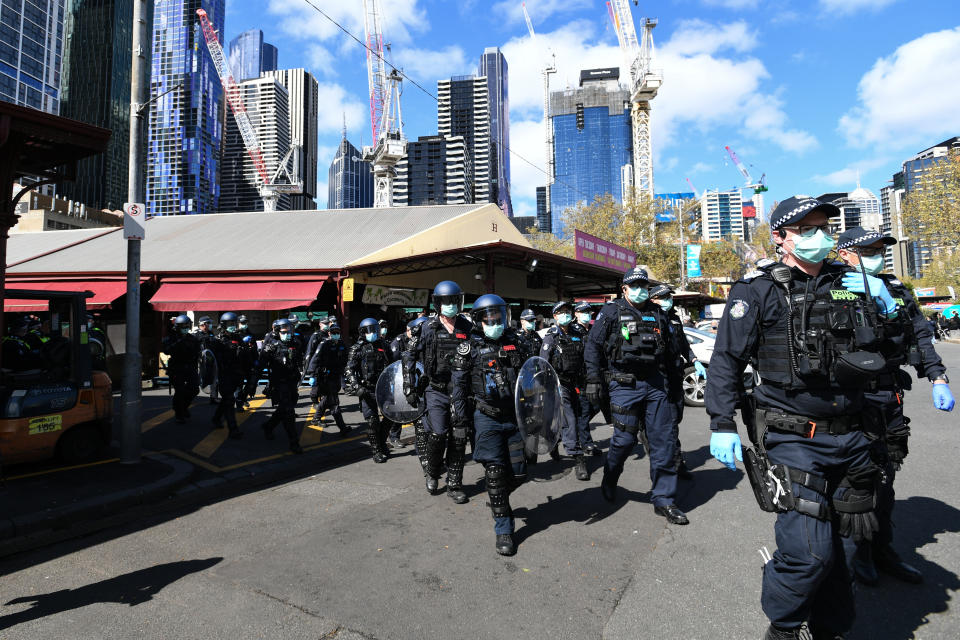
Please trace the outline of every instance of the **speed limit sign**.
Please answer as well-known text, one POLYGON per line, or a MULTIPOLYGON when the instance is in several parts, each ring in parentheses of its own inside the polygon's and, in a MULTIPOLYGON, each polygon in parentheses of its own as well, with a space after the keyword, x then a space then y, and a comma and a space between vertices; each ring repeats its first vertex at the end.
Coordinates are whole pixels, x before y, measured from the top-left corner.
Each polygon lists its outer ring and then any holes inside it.
POLYGON ((145 205, 142 203, 124 203, 124 226, 123 237, 127 240, 143 240, 145 236, 145 205))

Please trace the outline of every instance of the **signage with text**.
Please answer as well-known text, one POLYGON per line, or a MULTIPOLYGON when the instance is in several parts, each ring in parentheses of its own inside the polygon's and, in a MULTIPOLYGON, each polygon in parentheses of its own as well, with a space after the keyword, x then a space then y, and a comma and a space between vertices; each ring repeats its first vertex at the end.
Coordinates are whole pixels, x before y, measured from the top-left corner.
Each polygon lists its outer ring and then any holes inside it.
POLYGON ((636 266, 636 254, 628 249, 585 233, 579 230, 574 230, 575 256, 577 260, 622 271, 626 271, 636 266))

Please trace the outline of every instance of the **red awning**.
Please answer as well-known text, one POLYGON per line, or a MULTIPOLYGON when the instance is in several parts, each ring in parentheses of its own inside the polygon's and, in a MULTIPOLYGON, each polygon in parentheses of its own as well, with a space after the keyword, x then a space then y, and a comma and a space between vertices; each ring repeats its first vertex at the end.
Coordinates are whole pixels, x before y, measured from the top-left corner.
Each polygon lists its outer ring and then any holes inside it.
MULTIPOLYGON (((110 307, 113 302, 126 293, 126 281, 122 280, 100 281, 47 281, 43 282, 13 281, 7 280, 7 289, 22 289, 52 291, 91 291, 95 296, 86 300, 86 309, 104 309, 110 307)), ((48 311, 48 305, 36 300, 10 299, 4 299, 4 312, 43 312, 48 311)))
POLYGON ((310 305, 316 299, 325 279, 310 281, 270 282, 217 282, 195 283, 163 283, 149 302, 156 311, 178 311, 183 310, 206 311, 278 310, 310 305))

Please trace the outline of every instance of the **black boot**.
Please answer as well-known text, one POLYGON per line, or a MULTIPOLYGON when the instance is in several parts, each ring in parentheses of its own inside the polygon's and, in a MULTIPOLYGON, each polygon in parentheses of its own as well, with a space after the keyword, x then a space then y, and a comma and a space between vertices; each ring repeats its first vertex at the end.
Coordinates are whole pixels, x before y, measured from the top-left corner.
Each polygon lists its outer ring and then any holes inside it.
POLYGON ((578 480, 585 481, 590 479, 591 475, 586 465, 584 457, 581 453, 575 456, 575 475, 578 480))
POLYGON ((558 462, 561 458, 559 451, 559 441, 549 453, 551 459, 558 462))
POLYGON ((339 429, 339 433, 341 437, 347 436, 351 431, 351 427, 346 425, 341 413, 338 409, 335 413, 331 413, 339 429))
POLYGON ((279 422, 279 418, 276 411, 263 423, 262 428, 264 432, 265 439, 270 440, 274 440, 273 430, 279 422))
POLYGON ((844 633, 836 632, 821 628, 811 624, 808 629, 811 640, 844 640, 844 633))
POLYGON ((422 419, 414 420, 415 440, 415 448, 423 471, 426 472, 427 466, 427 435, 422 423, 422 419))
POLYGON ((608 502, 612 503, 616 500, 617 484, 621 472, 617 471, 611 471, 605 465, 603 476, 600 487, 603 498, 608 502))
POLYGON ((800 628, 792 629, 779 629, 772 624, 767 629, 762 639, 763 640, 800 640, 802 637, 800 628))
POLYGON ((469 501, 462 487, 462 480, 465 461, 466 438, 451 437, 447 452, 447 494, 456 504, 463 504, 469 501))
POLYGON ((295 414, 292 411, 284 417, 283 423, 284 429, 288 437, 289 443, 290 451, 298 455, 303 453, 303 449, 299 443, 299 438, 295 428, 296 420, 295 414))
POLYGON ((381 450, 380 439, 378 431, 379 424, 371 419, 368 423, 367 433, 368 441, 371 447, 373 456, 373 461, 379 464, 387 461, 387 457, 381 450))
POLYGON ((903 561, 892 547, 888 545, 879 546, 873 550, 873 556, 876 568, 885 573, 899 580, 914 584, 919 584, 923 582, 923 576, 919 570, 903 561))
POLYGON ((496 537, 496 551, 499 555, 506 556, 511 556, 515 554, 516 550, 512 534, 498 534, 496 537))
POLYGON ((427 453, 426 484, 427 491, 432 495, 436 495, 439 491, 439 478, 442 472, 443 459, 443 455, 446 444, 447 438, 446 434, 439 434, 431 432, 427 434, 427 453))
POLYGON ((859 544, 855 552, 851 563, 856 580, 862 584, 872 587, 877 586, 879 582, 879 577, 873 559, 872 548, 869 542, 859 544))

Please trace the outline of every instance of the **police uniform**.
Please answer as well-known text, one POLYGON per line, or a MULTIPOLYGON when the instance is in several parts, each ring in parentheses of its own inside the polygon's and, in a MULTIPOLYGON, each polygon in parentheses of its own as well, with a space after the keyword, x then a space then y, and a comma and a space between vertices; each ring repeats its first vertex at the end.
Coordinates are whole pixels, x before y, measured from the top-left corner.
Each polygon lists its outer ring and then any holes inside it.
MULTIPOLYGON (((929 325, 908 288, 892 274, 877 274, 899 306, 897 316, 890 318, 881 318, 882 341, 879 349, 887 364, 874 383, 865 393, 866 406, 864 414, 868 419, 865 428, 874 442, 874 458, 884 469, 879 487, 876 512, 879 528, 871 541, 862 541, 853 560, 854 573, 858 580, 872 586, 878 583, 877 568, 908 582, 918 583, 923 580, 920 571, 902 561, 891 546, 893 539, 892 513, 895 501, 894 482, 896 475, 908 452, 909 419, 903 415, 904 392, 912 387, 911 377, 900 368, 907 365, 914 367, 918 377, 927 377, 932 381, 945 377, 946 369, 933 345, 933 335, 929 325)), ((852 249, 882 242, 886 245, 895 244, 895 238, 856 226, 840 235, 837 249, 852 249)))
POLYGON ((348 359, 345 375, 348 392, 358 397, 361 411, 368 426, 367 433, 375 462, 380 463, 387 461, 388 453, 386 444, 387 430, 381 419, 374 393, 378 378, 389 362, 388 347, 379 337, 379 329, 376 341, 368 342, 361 337, 349 350, 348 359))
MULTIPOLYGON (((529 356, 526 343, 509 327, 496 339, 487 338, 479 328, 471 333, 469 340, 459 344, 454 362, 451 410, 454 429, 464 429, 471 420, 477 436, 472 457, 485 468, 485 483, 494 520, 498 554, 509 555, 513 553, 514 521, 509 501, 509 492, 526 478, 526 462, 524 456, 524 442, 517 425, 515 409, 515 391, 518 371, 529 356)), ((475 311, 487 296, 482 296, 474 305, 475 311)), ((501 298, 487 294, 503 303, 501 298)), ((502 307, 506 316, 505 302, 502 307)))
MULTIPOLYGON (((688 478, 692 475, 687 469, 683 460, 681 444, 679 438, 679 426, 682 421, 685 407, 683 383, 686 373, 686 368, 697 361, 683 328, 683 324, 675 309, 671 308, 667 313, 667 324, 671 346, 670 351, 673 357, 667 364, 667 370, 670 400, 674 406, 676 443, 675 448, 675 463, 679 476, 688 478)), ((651 297, 658 297, 655 291, 651 291, 651 297)))
MULTIPOLYGON (((550 363, 560 378, 561 398, 564 416, 562 431, 562 439, 567 455, 573 456, 576 464, 575 470, 578 480, 588 480, 590 476, 584 461, 584 450, 590 436, 587 427, 589 419, 589 405, 582 396, 585 382, 584 350, 587 332, 580 324, 571 321, 565 329, 554 325, 545 334, 539 356, 550 363)), ((558 312, 559 303, 554 309, 558 312)))
MULTIPOLYGON (((281 340, 272 341, 261 350, 261 362, 270 369, 268 376, 271 400, 275 408, 274 412, 262 427, 266 438, 273 440, 273 430, 278 424, 282 425, 288 437, 291 451, 298 454, 303 452, 296 429, 296 407, 299 397, 299 389, 300 373, 298 365, 302 358, 299 346, 292 337, 287 343, 281 340)), ((289 321, 283 320, 287 327, 292 331, 289 321)))
MULTIPOLYGON (((596 398, 601 384, 607 384, 614 429, 604 468, 602 488, 605 499, 612 500, 626 459, 634 449, 641 429, 645 428, 649 445, 649 459, 653 502, 656 512, 675 524, 688 524, 687 516, 674 504, 677 487, 675 416, 675 409, 668 396, 667 364, 676 356, 671 352, 667 314, 648 299, 635 305, 623 298, 618 298, 601 309, 588 336, 585 354, 587 377, 592 397, 596 398)), ((624 275, 623 281, 629 288, 634 285, 647 286, 648 278, 645 270, 636 267, 624 275)))
MULTIPOLYGON (((590 427, 590 423, 594 416, 602 412, 602 403, 594 403, 588 399, 581 388, 581 401, 582 409, 581 416, 582 426, 580 428, 584 438, 582 445, 585 453, 594 456, 600 456, 602 452, 600 448, 595 442, 592 437, 592 430, 590 427)), ((590 303, 586 302, 582 302, 577 304, 574 308, 575 314, 586 313, 593 314, 593 309, 590 303)), ((588 334, 593 324, 592 319, 588 322, 582 322, 578 317, 574 321, 582 327, 585 334, 588 334)), ((604 420, 609 421, 608 416, 604 415, 604 420)))
POLYGON ((344 422, 339 402, 339 393, 341 386, 343 373, 347 363, 348 350, 342 340, 328 337, 319 344, 315 354, 308 364, 308 373, 314 376, 314 387, 311 391, 312 397, 318 397, 316 415, 318 421, 329 410, 340 430, 340 435, 346 435, 351 429, 344 422))
POLYGON ((201 346, 199 340, 191 333, 172 333, 163 339, 161 351, 169 356, 168 364, 166 369, 173 392, 172 405, 177 422, 183 423, 190 417, 189 406, 199 393, 200 385, 198 366, 201 352, 201 346))
MULTIPOLYGON (((765 638, 799 638, 800 626, 807 620, 814 636, 846 633, 854 618, 854 602, 845 554, 853 553, 852 538, 869 535, 876 522, 872 515, 877 470, 870 457, 870 443, 862 431, 863 389, 883 361, 875 352, 877 328, 872 310, 876 305, 840 283, 846 269, 823 261, 818 275, 810 275, 797 268, 775 263, 734 283, 719 327, 706 390, 706 408, 711 418, 711 452, 732 467, 732 458, 723 452, 728 443, 740 447, 733 416, 740 395, 738 385, 747 364, 752 362, 761 379, 742 415, 756 448, 747 451, 747 473, 762 509, 778 512, 775 528, 777 549, 763 571, 761 606, 771 623, 765 638)), ((772 230, 798 222, 815 210, 825 210, 827 216, 840 214, 835 206, 800 196, 782 201, 771 217, 772 230)))
POLYGON ((230 438, 240 438, 241 434, 236 420, 235 407, 237 393, 242 387, 253 364, 253 359, 248 344, 238 332, 230 332, 223 330, 215 341, 211 343, 217 361, 218 381, 218 389, 221 400, 211 420, 215 428, 221 428, 225 419, 230 438))
POLYGON ((426 432, 427 475, 428 491, 435 493, 440 491, 437 481, 442 472, 446 451, 447 491, 456 502, 466 502, 466 497, 462 490, 462 478, 469 429, 464 425, 451 429, 450 418, 450 397, 453 359, 460 345, 468 341, 473 326, 466 318, 459 314, 453 318, 453 331, 449 333, 437 317, 430 318, 414 329, 414 336, 402 358, 404 373, 405 387, 414 380, 416 363, 420 361, 425 373, 420 379, 422 399, 426 406, 423 422, 426 432))

